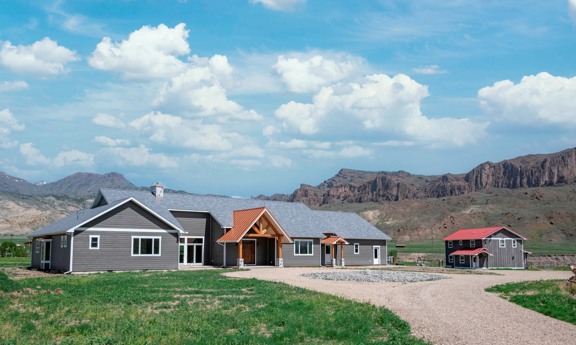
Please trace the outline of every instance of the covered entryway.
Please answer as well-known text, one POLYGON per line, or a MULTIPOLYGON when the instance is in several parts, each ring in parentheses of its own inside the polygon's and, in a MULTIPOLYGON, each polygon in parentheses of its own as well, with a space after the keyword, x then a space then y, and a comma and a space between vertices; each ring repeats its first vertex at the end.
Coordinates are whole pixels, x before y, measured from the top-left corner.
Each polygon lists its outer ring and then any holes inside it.
POLYGON ((322 240, 321 243, 325 248, 325 252, 324 263, 327 266, 332 266, 334 267, 340 264, 340 266, 345 267, 344 248, 343 246, 349 244, 346 240, 341 237, 339 237, 334 233, 323 233, 327 237, 322 240), (338 260, 338 254, 340 254, 339 263, 338 260), (341 248, 338 251, 338 245, 341 248))
POLYGON ((492 254, 488 252, 486 248, 478 248, 474 249, 464 249, 455 251, 449 255, 453 257, 453 263, 454 267, 481 268, 488 268, 488 256, 492 256, 492 254), (463 259, 463 264, 459 259, 457 263, 456 257, 460 256, 464 257, 468 259, 463 259))
POLYGON ((234 243, 238 246, 237 255, 237 266, 240 268, 246 265, 255 265, 258 261, 257 254, 259 251, 258 248, 263 248, 260 252, 270 253, 275 249, 275 259, 272 264, 283 268, 282 243, 292 243, 292 240, 268 210, 265 206, 260 208, 233 211, 233 227, 216 241, 219 243, 234 243), (270 248, 271 244, 274 248, 270 248))

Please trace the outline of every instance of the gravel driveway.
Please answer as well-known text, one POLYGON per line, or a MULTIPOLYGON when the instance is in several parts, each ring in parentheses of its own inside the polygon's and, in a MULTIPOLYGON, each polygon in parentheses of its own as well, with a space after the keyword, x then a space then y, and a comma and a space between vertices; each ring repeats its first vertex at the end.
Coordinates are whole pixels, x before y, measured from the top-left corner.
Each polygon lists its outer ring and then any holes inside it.
POLYGON ((281 282, 300 287, 336 295, 385 307, 410 323, 413 335, 423 338, 435 344, 502 344, 506 345, 521 344, 576 344, 576 326, 542 315, 509 302, 492 293, 484 292, 486 287, 508 282, 547 279, 566 279, 572 274, 568 272, 550 271, 497 271, 492 274, 448 274, 449 279, 408 283, 388 282, 362 282, 312 279, 301 275, 313 273, 344 272, 349 270, 325 268, 277 268, 269 267, 227 273, 230 277, 251 278, 281 282))

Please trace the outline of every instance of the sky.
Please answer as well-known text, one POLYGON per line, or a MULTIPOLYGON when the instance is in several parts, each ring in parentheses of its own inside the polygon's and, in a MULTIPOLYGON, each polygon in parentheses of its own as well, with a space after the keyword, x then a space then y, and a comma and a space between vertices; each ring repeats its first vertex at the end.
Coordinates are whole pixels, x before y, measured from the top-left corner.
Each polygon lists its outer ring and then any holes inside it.
POLYGON ((53 182, 76 172, 119 172, 139 187, 160 182, 170 189, 244 197, 292 192, 302 184, 317 185, 343 168, 373 171, 403 171, 424 175, 465 173, 484 161, 496 162, 531 153, 552 153, 576 146, 576 0, 487 0, 481 1, 443 0, 340 1, 336 0, 125 0, 39 1, 0 0, 0 171, 33 182, 53 182))

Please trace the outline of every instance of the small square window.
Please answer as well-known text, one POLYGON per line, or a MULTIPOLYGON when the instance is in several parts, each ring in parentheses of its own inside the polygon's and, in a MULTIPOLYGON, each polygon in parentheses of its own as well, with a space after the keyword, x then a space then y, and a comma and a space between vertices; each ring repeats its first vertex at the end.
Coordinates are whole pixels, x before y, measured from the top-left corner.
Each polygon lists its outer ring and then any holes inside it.
POLYGON ((448 241, 447 244, 448 248, 453 248, 453 241, 448 241))
POLYGON ((476 241, 474 240, 470 240, 470 246, 471 248, 475 248, 476 244, 476 241))
POLYGON ((465 257, 466 256, 463 255, 459 256, 459 262, 460 264, 464 264, 465 262, 465 257))
POLYGON ((98 235, 90 235, 89 240, 89 249, 99 249, 99 242, 100 236, 98 235))
POLYGON ((459 246, 461 246, 463 245, 463 240, 459 240, 459 244, 458 242, 459 246))
POLYGON ((360 247, 359 243, 354 243, 354 254, 359 254, 360 252, 360 247))
POLYGON ((517 240, 513 239, 512 242, 512 248, 517 248, 517 240))
POLYGON ((448 261, 449 263, 453 263, 454 261, 454 257, 451 255, 448 256, 448 261))
POLYGON ((504 239, 499 239, 499 248, 506 248, 506 240, 504 239))

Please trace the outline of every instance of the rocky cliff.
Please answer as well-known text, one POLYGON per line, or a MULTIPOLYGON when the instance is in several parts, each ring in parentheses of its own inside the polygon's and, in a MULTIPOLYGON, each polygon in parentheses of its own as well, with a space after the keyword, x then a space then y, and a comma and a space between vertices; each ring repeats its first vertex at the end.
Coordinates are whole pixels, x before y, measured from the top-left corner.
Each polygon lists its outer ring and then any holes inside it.
POLYGON ((432 176, 414 175, 403 171, 393 172, 368 172, 346 169, 342 169, 336 175, 317 186, 303 185, 290 195, 275 195, 271 197, 260 196, 260 198, 287 201, 298 201, 314 207, 344 203, 358 203, 407 200, 429 198, 440 198, 461 195, 490 188, 504 188, 509 189, 553 186, 576 183, 576 148, 572 148, 554 154, 528 155, 496 163, 487 162, 479 165, 466 174, 448 174, 440 176, 432 176))

